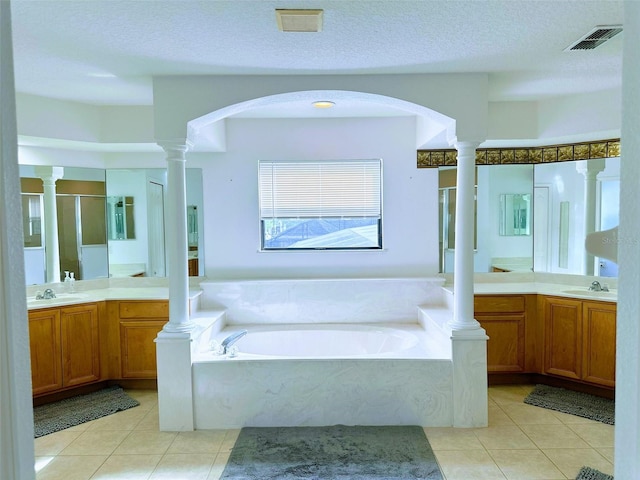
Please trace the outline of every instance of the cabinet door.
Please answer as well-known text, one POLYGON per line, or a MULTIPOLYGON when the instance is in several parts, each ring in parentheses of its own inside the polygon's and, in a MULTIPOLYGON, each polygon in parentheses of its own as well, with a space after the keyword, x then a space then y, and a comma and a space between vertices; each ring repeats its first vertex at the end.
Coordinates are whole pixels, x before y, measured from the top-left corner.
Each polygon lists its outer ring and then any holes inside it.
POLYGON ((487 360, 488 372, 523 372, 525 369, 525 314, 519 314, 497 315, 481 314, 475 314, 476 319, 485 330, 489 338, 487 345, 487 360))
POLYGON ((487 368, 489 373, 525 372, 525 348, 526 298, 522 295, 476 295, 474 299, 474 316, 485 330, 489 338, 487 345, 487 368))
POLYGON ((121 340, 122 370, 122 378, 157 378, 156 346, 154 341, 158 333, 167 322, 164 320, 148 320, 146 321, 124 321, 120 322, 121 340))
POLYGON ((584 301, 583 306, 583 364, 582 377, 586 381, 609 387, 615 386, 616 328, 616 304, 584 301))
POLYGON ((60 310, 61 317, 61 333, 63 385, 68 387, 100 380, 99 359, 98 313, 96 304, 85 304, 71 307, 65 307, 60 310))
POLYGON ((45 309, 29 311, 29 324, 30 346, 32 389, 34 395, 50 392, 62 388, 62 375, 60 333, 60 317, 58 309, 45 309))
POLYGON ((582 359, 581 355, 582 349, 582 301, 553 297, 544 298, 545 334, 545 373, 580 380, 581 376, 582 359))

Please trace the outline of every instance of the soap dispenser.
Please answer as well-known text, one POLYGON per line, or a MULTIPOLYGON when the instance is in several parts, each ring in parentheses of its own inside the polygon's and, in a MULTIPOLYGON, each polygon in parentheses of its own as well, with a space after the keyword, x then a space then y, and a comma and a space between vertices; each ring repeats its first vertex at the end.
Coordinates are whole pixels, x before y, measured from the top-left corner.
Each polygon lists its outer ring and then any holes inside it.
POLYGON ((71 272, 67 271, 64 271, 65 275, 64 282, 64 289, 67 293, 68 292, 71 290, 71 278, 69 274, 71 272))
POLYGON ((69 287, 69 291, 71 292, 75 292, 75 274, 74 272, 70 272, 69 287))

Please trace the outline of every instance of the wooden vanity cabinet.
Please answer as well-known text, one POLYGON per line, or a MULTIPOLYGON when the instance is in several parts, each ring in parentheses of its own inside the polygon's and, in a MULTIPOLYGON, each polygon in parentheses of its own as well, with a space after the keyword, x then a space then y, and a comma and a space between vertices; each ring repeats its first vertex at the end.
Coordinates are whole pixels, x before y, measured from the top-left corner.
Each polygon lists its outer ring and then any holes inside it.
POLYGON ((591 301, 548 296, 543 298, 545 351, 544 356, 544 373, 608 387, 615 387, 616 304, 612 303, 591 301))
POLYGON ((98 306, 94 303, 35 310, 29 312, 29 328, 33 394, 38 395, 93 382, 100 380, 100 354, 98 316, 98 306))
POLYGON ((535 321, 535 295, 475 295, 474 300, 474 316, 484 329, 489 337, 487 344, 487 364, 489 373, 521 373, 535 369, 535 340, 532 326, 535 321))
POLYGON ((133 300, 115 302, 120 330, 121 378, 130 379, 155 379, 157 375, 156 348, 154 340, 167 322, 169 318, 169 302, 165 300, 133 300))

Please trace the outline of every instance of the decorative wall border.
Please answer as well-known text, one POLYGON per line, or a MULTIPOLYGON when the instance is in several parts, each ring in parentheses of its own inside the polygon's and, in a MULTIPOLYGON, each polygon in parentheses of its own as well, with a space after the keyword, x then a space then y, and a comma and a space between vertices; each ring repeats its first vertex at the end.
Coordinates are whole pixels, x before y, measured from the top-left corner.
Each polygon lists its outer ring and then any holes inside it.
MULTIPOLYGON (((615 157, 620 157, 620 139, 610 139, 590 142, 534 147, 500 148, 476 149, 476 165, 497 165, 549 163, 615 157)), ((439 150, 417 150, 417 168, 436 168, 442 166, 455 166, 457 162, 457 151, 453 149, 443 149, 439 150)))

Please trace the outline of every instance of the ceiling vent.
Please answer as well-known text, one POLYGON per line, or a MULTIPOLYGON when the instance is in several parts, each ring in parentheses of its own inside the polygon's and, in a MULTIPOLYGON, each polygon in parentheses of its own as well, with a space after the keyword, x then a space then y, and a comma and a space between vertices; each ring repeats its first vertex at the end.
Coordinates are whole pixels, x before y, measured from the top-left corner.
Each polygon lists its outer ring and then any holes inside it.
POLYGON ((305 9, 276 9, 276 17, 279 30, 286 32, 318 32, 322 31, 322 24, 323 10, 305 9))
POLYGON ((564 50, 566 51, 583 50, 590 50, 594 49, 615 36, 623 30, 621 25, 603 25, 601 26, 597 26, 585 35, 564 50))

